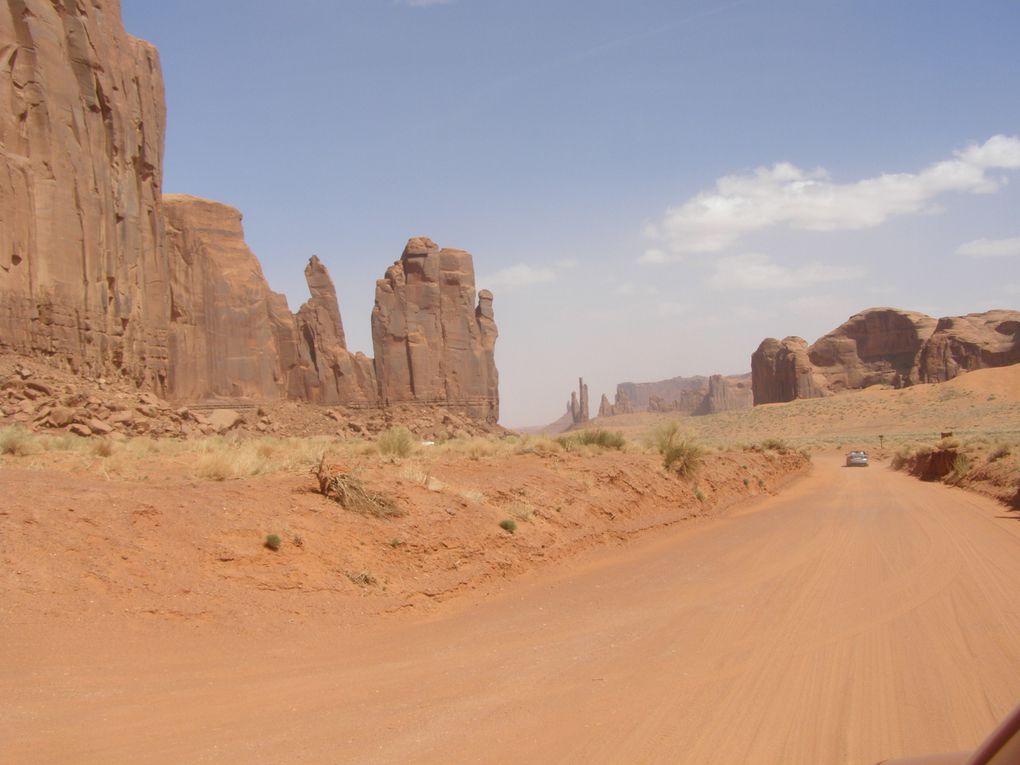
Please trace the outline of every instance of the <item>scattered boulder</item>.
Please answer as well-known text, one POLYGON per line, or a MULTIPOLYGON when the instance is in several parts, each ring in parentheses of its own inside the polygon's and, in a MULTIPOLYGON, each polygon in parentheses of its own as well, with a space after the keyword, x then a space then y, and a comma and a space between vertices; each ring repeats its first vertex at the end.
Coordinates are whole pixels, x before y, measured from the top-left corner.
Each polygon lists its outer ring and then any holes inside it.
POLYGON ((225 433, 241 425, 245 422, 243 415, 237 411, 232 409, 216 409, 209 413, 207 420, 208 425, 212 427, 216 433, 221 434, 225 433))

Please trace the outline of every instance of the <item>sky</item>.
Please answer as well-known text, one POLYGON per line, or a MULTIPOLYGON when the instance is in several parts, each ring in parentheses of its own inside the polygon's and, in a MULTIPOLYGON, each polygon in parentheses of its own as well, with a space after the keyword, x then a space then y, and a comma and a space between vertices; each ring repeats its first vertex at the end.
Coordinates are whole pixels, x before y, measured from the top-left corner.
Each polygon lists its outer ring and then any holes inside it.
POLYGON ((923 0, 584 0, 121 0, 125 26, 160 49, 169 107, 163 190, 216 199, 241 209, 247 238, 273 289, 286 293, 293 311, 308 297, 302 267, 316 253, 333 274, 350 348, 371 354, 370 320, 375 284, 411 236, 423 235, 474 255, 478 287, 494 291, 503 425, 539 425, 559 418, 580 375, 589 385, 593 407, 620 382, 750 371, 750 356, 763 338, 798 335, 813 341, 864 308, 889 305, 941 316, 1020 306, 1020 2, 923 0))

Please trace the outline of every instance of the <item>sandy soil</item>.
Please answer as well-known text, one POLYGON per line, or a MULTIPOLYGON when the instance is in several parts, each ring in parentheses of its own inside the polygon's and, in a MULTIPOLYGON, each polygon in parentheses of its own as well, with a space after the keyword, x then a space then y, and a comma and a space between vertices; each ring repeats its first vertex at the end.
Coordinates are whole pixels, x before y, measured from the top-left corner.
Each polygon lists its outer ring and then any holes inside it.
POLYGON ((598 546, 622 544, 640 534, 710 514, 736 501, 773 492, 810 465, 801 454, 769 452, 709 453, 696 477, 689 481, 663 471, 658 455, 598 450, 592 453, 511 454, 475 459, 455 455, 394 463, 353 456, 344 469, 356 471, 370 488, 391 498, 403 515, 392 518, 369 517, 348 511, 318 493, 318 483, 307 469, 222 483, 189 479, 178 455, 137 458, 136 469, 144 471, 144 480, 108 480, 96 472, 107 460, 54 453, 7 459, 0 474, 0 550, 0 621, 32 630, 49 629, 54 620, 147 619, 240 625, 257 632, 276 619, 313 620, 316 625, 347 625, 374 614, 407 609, 429 610, 437 603, 491 580, 498 582, 598 546), (277 553, 263 546, 269 533, 282 538, 277 553), (512 535, 499 526, 506 518, 518 524, 512 535))
POLYGON ((1020 523, 993 501, 877 467, 845 470, 832 455, 781 495, 737 506, 717 518, 672 525, 617 548, 601 547, 449 601, 426 613, 409 608, 353 626, 324 619, 219 621, 119 618, 108 610, 64 619, 37 612, 13 625, 8 609, 0 626, 0 731, 8 760, 20 763, 208 763, 468 762, 870 763, 887 756, 971 747, 1020 697, 1020 523))

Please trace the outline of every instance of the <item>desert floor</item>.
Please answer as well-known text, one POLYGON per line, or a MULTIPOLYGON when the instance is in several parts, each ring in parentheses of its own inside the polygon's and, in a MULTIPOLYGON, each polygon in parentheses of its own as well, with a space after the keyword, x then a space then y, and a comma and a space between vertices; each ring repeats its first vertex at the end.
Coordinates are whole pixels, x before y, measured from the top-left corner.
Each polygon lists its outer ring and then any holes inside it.
POLYGON ((663 526, 618 546, 598 546, 509 579, 494 581, 427 610, 411 608, 350 620, 314 616, 204 621, 117 614, 107 607, 93 617, 6 609, 0 629, 0 727, 5 761, 22 763, 656 762, 685 763, 870 763, 885 757, 973 747, 1020 698, 1020 519, 1003 505, 960 489, 921 482, 876 464, 867 469, 844 469, 837 454, 816 455, 814 469, 777 496, 761 496, 707 518, 663 526))

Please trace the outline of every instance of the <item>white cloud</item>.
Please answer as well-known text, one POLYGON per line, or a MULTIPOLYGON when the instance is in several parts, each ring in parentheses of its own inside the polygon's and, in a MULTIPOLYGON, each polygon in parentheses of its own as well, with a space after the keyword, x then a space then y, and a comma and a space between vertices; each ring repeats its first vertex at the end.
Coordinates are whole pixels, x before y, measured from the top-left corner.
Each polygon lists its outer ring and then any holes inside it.
POLYGON ((982 238, 961 244, 956 250, 956 254, 974 257, 1003 257, 1020 256, 1020 237, 994 240, 982 238))
POLYGON ((557 275, 555 269, 547 267, 541 268, 536 268, 526 264, 517 264, 500 270, 478 280, 479 286, 489 289, 509 288, 509 289, 554 281, 557 275))
POLYGON ((864 273, 859 269, 843 266, 835 266, 819 263, 810 263, 798 268, 789 268, 773 262, 767 255, 759 253, 747 253, 745 254, 719 258, 716 264, 716 270, 709 280, 712 285, 721 288, 756 289, 795 289, 822 283, 850 280, 861 277, 864 273))
POLYGON ((953 158, 935 163, 917 173, 884 174, 846 184, 834 183, 824 169, 805 170, 786 162, 756 169, 753 173, 720 177, 712 190, 699 193, 681 205, 668 210, 660 221, 644 226, 644 234, 657 243, 638 260, 643 263, 662 263, 689 252, 718 252, 736 244, 747 234, 777 226, 816 231, 850 230, 875 227, 896 216, 936 212, 935 198, 946 193, 994 193, 1008 180, 988 172, 992 170, 1014 170, 1020 168, 1020 137, 996 135, 979 145, 974 144, 954 153, 953 158))

